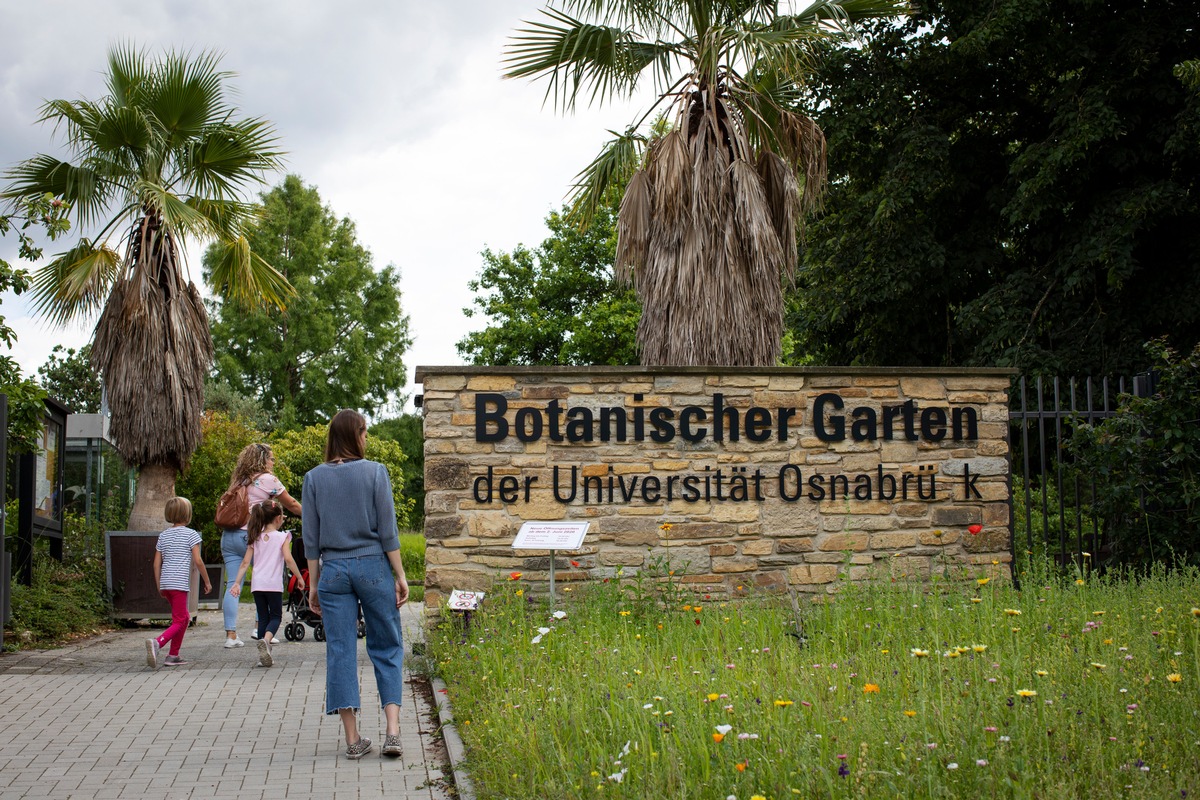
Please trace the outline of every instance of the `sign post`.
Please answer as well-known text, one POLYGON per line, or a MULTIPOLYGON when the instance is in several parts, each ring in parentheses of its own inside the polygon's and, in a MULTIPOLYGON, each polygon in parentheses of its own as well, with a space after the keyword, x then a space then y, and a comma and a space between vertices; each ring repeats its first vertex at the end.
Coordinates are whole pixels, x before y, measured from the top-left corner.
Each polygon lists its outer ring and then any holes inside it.
POLYGON ((549 588, 551 604, 555 601, 555 551, 559 549, 568 550, 576 550, 580 548, 590 525, 589 521, 550 522, 528 521, 523 524, 512 544, 512 549, 539 550, 549 550, 550 555, 549 578, 549 588))

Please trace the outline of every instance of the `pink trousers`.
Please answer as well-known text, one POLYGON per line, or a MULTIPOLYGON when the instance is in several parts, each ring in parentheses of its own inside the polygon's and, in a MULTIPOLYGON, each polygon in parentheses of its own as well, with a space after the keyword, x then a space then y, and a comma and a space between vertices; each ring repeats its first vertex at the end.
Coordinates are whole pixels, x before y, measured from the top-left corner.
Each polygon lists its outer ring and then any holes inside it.
POLYGON ((176 590, 164 590, 172 609, 172 621, 170 626, 161 634, 157 638, 160 649, 170 643, 169 655, 177 656, 190 620, 190 615, 188 609, 188 592, 176 590))

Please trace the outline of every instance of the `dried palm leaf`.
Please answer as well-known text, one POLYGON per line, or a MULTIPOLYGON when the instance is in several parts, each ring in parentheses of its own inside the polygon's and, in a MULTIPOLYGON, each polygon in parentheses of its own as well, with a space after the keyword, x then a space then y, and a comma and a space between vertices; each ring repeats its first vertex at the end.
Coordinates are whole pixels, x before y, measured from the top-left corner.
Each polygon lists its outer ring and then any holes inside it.
POLYGON ((645 267, 651 239, 652 184, 646 169, 636 171, 627 186, 619 208, 617 231, 618 236, 614 267, 615 278, 619 281, 626 284, 645 267))

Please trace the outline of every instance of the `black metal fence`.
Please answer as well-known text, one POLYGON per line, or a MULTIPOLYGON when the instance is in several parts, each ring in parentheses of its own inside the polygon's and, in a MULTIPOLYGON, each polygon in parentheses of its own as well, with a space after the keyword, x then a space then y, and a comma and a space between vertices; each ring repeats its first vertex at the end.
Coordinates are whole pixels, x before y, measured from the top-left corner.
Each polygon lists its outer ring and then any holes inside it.
POLYGON ((1012 462, 1012 511, 1011 520, 1014 578, 1019 579, 1018 566, 1025 554, 1044 552, 1061 565, 1073 564, 1088 572, 1106 551, 1103 521, 1092 512, 1096 498, 1096 483, 1072 468, 1073 459, 1067 444, 1077 424, 1096 424, 1115 413, 1119 394, 1149 395, 1153 390, 1151 373, 1127 378, 1019 378, 1010 391, 1010 450, 1012 462))

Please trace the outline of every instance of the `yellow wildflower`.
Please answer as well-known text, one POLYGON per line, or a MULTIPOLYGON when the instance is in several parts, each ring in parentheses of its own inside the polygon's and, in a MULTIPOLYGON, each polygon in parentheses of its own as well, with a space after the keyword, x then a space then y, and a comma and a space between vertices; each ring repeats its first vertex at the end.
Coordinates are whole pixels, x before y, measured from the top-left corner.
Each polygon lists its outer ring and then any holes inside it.
POLYGON ((972 646, 972 650, 977 653, 984 653, 987 649, 987 645, 977 644, 972 646))
POLYGON ((1174 683, 1178 683, 1182 681, 1182 675, 1179 673, 1171 673, 1166 676, 1166 679, 1170 682, 1174 683))
POLYGON ((878 685, 871 683, 867 683, 863 688, 863 693, 880 693, 880 689, 878 685))
POLYGON ((1107 665, 1105 664, 1094 662, 1090 662, 1090 666, 1098 670, 1102 670, 1106 668, 1107 665))
POLYGON ((1031 698, 1037 696, 1036 690, 1022 689, 1021 690, 1017 690, 1016 694, 1023 698, 1031 698))
POLYGON ((910 653, 915 657, 926 657, 930 654, 928 650, 924 650, 917 648, 913 648, 910 653))
POLYGON ((986 577, 977 579, 977 584, 981 586, 985 585, 990 581, 990 577, 986 577))
POLYGON ((1009 616, 1017 616, 1021 615, 1021 611, 1017 609, 1007 608, 1004 613, 1009 616))
POLYGON ((1048 672, 1045 670, 1037 670, 1036 669, 1035 674, 1041 677, 1044 677, 1048 675, 1048 672))
POLYGON ((785 707, 792 706, 795 702, 791 700, 774 700, 774 707, 785 707))
POLYGON ((904 710, 904 715, 911 718, 916 716, 917 712, 914 710, 904 710))

